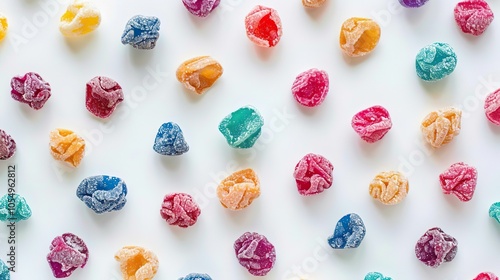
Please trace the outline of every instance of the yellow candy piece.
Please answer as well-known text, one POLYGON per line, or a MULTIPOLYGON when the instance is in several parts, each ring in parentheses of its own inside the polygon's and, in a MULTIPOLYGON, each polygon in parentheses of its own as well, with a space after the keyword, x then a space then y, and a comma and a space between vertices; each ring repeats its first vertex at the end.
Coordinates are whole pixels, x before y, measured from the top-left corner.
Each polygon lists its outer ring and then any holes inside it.
POLYGON ((222 206, 231 210, 240 210, 249 206, 260 194, 260 184, 254 169, 245 169, 236 172, 223 180, 219 185, 217 189, 217 194, 222 206))
POLYGON ((1 14, 0 15, 0 42, 4 38, 7 32, 8 26, 7 18, 1 14))
POLYGON ((369 192, 372 197, 378 200, 382 203, 386 205, 392 205, 400 203, 407 195, 409 188, 409 184, 407 179, 404 175, 399 172, 393 171, 387 172, 382 172, 376 175, 369 187, 369 192))
POLYGON ((152 252, 141 247, 137 246, 126 246, 121 249, 115 254, 115 259, 120 263, 120 267, 124 280, 149 280, 153 279, 157 272, 159 266, 159 262, 157 256, 152 252))
POLYGON ((432 112, 427 115, 422 122, 421 126, 421 130, 426 141, 433 147, 438 148, 452 141, 454 137, 460 133, 461 125, 461 117, 462 113, 461 110, 453 108, 446 109, 432 112))
POLYGON ((202 94, 210 88, 217 80, 223 73, 223 69, 221 65, 215 60, 209 56, 200 56, 188 60, 182 63, 177 69, 176 74, 178 81, 182 83, 187 89, 194 91, 198 94, 202 94))
POLYGON ((62 34, 67 37, 75 37, 83 35, 89 33, 93 31, 100 25, 101 17, 100 11, 91 3, 77 0, 69 5, 65 13, 61 16, 59 28, 62 34))
POLYGON ((85 140, 70 130, 64 129, 56 129, 50 132, 50 151, 54 159, 62 161, 68 163, 74 167, 77 167, 80 163, 84 155, 85 149, 85 140))

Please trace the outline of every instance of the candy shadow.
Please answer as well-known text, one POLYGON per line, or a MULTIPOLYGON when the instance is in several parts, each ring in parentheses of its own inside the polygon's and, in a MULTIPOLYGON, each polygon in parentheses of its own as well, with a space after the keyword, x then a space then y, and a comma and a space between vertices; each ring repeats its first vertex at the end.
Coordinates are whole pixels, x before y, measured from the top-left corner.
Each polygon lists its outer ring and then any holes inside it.
POLYGON ((107 229, 112 229, 116 227, 120 221, 118 217, 116 217, 120 215, 122 210, 104 213, 102 214, 97 214, 92 210, 90 208, 86 207, 84 203, 80 201, 82 209, 83 207, 87 208, 85 209, 86 215, 91 216, 90 219, 91 220, 96 223, 99 227, 101 229, 106 233, 107 229))
POLYGON ((405 216, 405 214, 402 208, 404 207, 405 201, 409 197, 405 197, 399 204, 393 205, 385 205, 383 204, 379 201, 375 199, 372 199, 374 205, 378 212, 380 212, 383 217, 390 220, 394 220, 397 219, 402 220, 401 216, 405 216))
POLYGON ((198 220, 202 217, 199 217, 196 223, 192 226, 186 228, 182 228, 178 226, 173 225, 169 225, 166 221, 160 218, 162 223, 164 224, 164 227, 168 228, 167 231, 171 233, 179 240, 183 242, 188 242, 193 239, 196 238, 197 231, 202 229, 198 229, 196 228, 200 226, 200 220, 198 220))
POLYGON ((444 79, 437 81, 431 82, 425 81, 417 77, 419 80, 420 85, 423 87, 428 95, 433 97, 437 97, 437 95, 444 94, 446 88, 448 84, 449 77, 445 77, 444 79))
MULTIPOLYGON (((369 143, 365 141, 358 136, 357 139, 353 139, 352 142, 357 142, 357 144, 361 151, 364 155, 370 156, 376 153, 377 153, 377 151, 383 144, 381 143, 386 136, 380 140, 373 143, 369 143)), ((356 135, 357 136, 358 135, 354 132, 356 135)))
MULTIPOLYGON (((442 193, 442 195, 446 201, 449 206, 453 208, 454 213, 461 214, 459 213, 465 211, 465 209, 463 206, 464 203, 468 203, 467 202, 463 202, 458 199, 454 194, 446 194, 442 193)), ((440 184, 439 187, 441 188, 440 184)))
MULTIPOLYGON (((225 217, 233 223, 240 228, 245 225, 252 224, 253 221, 257 221, 260 215, 261 209, 258 205, 254 205, 258 202, 259 198, 256 198, 247 208, 239 210, 231 210, 223 208, 223 206, 218 206, 224 213, 225 217)), ((221 203, 217 201, 217 203, 221 203)))
POLYGON ((201 29, 204 27, 211 26, 213 21, 216 20, 215 17, 214 15, 213 17, 213 12, 206 17, 199 17, 191 14, 190 12, 186 11, 190 20, 194 25, 197 29, 201 29))
POLYGON ((489 128, 494 134, 499 135, 500 135, 500 126, 496 125, 492 123, 488 120, 486 120, 488 123, 489 128))
POLYGON ((318 110, 320 110, 321 105, 316 107, 310 107, 304 106, 294 100, 294 102, 296 106, 302 114, 303 114, 309 117, 314 115, 316 114, 318 110))
POLYGON ((344 61, 350 66, 356 66, 362 63, 369 58, 369 57, 371 53, 360 57, 350 57, 346 55, 342 52, 342 56, 344 61))
POLYGON ((41 117, 37 114, 37 113, 45 108, 49 104, 45 104, 43 109, 37 110, 33 109, 27 105, 28 104, 18 102, 19 103, 18 105, 22 114, 28 119, 33 121, 41 117))
POLYGON ((311 19, 318 21, 326 11, 328 8, 328 7, 332 1, 327 0, 321 7, 313 8, 303 7, 306 12, 311 19))
POLYGON ((255 52, 260 59, 264 61, 269 61, 275 50, 278 46, 270 47, 271 48, 260 47, 256 45, 254 45, 254 48, 255 52))
POLYGON ((425 19, 425 15, 428 13, 422 12, 425 7, 424 5, 423 7, 415 8, 407 8, 403 7, 404 11, 403 9, 404 16, 409 23, 418 25, 421 21, 425 19))
POLYGON ((89 46, 89 44, 92 44, 96 36, 96 32, 92 32, 92 33, 77 37, 73 38, 64 37, 64 41, 71 51, 75 53, 81 52, 81 51, 89 46))
POLYGON ((179 85, 187 98, 191 103, 196 103, 200 102, 200 101, 206 93, 208 93, 210 90, 202 94, 198 94, 188 89, 182 85, 179 85))
POLYGON ((184 160, 183 158, 185 157, 184 155, 172 156, 166 156, 157 154, 159 160, 164 168, 170 170, 178 170, 184 160))
POLYGON ((153 56, 155 55, 154 49, 150 50, 136 49, 129 45, 126 46, 129 47, 129 53, 132 63, 136 66, 144 67, 148 65, 151 61, 153 56))

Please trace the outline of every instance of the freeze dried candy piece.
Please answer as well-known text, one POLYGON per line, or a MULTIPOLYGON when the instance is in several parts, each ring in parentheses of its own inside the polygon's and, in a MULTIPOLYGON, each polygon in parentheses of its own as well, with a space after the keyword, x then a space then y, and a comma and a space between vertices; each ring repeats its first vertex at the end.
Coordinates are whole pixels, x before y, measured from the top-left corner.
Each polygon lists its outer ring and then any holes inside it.
POLYGON ((179 278, 178 280, 212 280, 212 278, 208 275, 207 274, 191 273, 184 277, 179 278))
POLYGON ((183 154, 189 151, 189 147, 184 137, 181 129, 176 123, 172 122, 168 122, 161 125, 159 129, 155 138, 155 142, 153 146, 154 151, 162 155, 175 156, 183 154))
POLYGON ((159 37, 160 21, 158 17, 152 16, 148 16, 136 15, 129 20, 126 25, 123 33, 121 39, 122 44, 129 44, 138 49, 152 49, 154 48, 159 37))
POLYGON ((9 222, 17 222, 31 218, 32 213, 31 209, 25 199, 25 198, 17 194, 9 193, 4 195, 4 196, 0 198, 0 221, 9 222))
POLYGON ((453 237, 445 233, 442 229, 436 227, 428 230, 417 242, 415 248, 415 253, 417 258, 426 265, 435 268, 439 266, 444 262, 448 262, 452 261, 455 257, 457 252, 457 240, 453 237))
POLYGON ((302 2, 305 7, 312 8, 317 8, 323 6, 325 4, 326 0, 302 0, 302 2))
POLYGON ((484 107, 486 116, 488 120, 492 123, 496 125, 500 125, 500 89, 497 89, 497 90, 491 93, 486 97, 484 107))
POLYGON ((16 150, 16 143, 12 137, 3 130, 0 129, 0 160, 6 160, 10 158, 15 154, 16 150))
POLYGON ((395 171, 391 171, 387 172, 382 172, 376 175, 370 184, 369 188, 369 192, 372 197, 378 200, 382 203, 386 205, 394 205, 400 203, 406 197, 409 190, 409 184, 407 179, 402 173, 395 171))
POLYGON ((120 267, 124 280, 150 280, 154 278, 157 272, 159 266, 159 262, 157 256, 153 252, 141 247, 137 246, 125 246, 116 253, 114 257, 120 264, 120 267))
POLYGON ((428 114, 423 120, 421 124, 421 130, 423 134, 425 140, 433 147, 438 148, 445 144, 451 142, 455 136, 459 135, 461 127, 461 117, 462 113, 461 110, 453 108, 449 108, 442 110, 434 111, 428 114))
POLYGON ((464 33, 473 34, 471 35, 477 36, 481 35, 488 27, 494 19, 494 14, 489 6, 486 1, 482 0, 465 0, 460 2, 455 6, 454 13, 455 19, 458 25, 464 33))
POLYGON ((10 280, 10 271, 8 266, 0 259, 0 279, 5 280, 10 280))
POLYGON ((378 105, 366 109, 359 112, 352 117, 351 125, 358 135, 365 141, 369 143, 373 143, 383 138, 387 132, 392 128, 392 122, 389 113, 384 107, 378 105))
POLYGON ((477 169, 464 163, 460 162, 452 165, 444 172, 440 174, 439 178, 442 189, 445 194, 453 194, 462 201, 466 202, 471 200, 475 191, 477 182, 477 169))
POLYGON ((500 202, 495 202, 497 203, 493 203, 489 209, 489 216, 496 220, 499 224, 500 222, 500 202))
POLYGON ((62 161, 67 163, 76 168, 80 163, 84 155, 85 149, 85 140, 72 131, 65 129, 56 129, 50 132, 50 152, 54 159, 62 161))
POLYGON ((358 248, 365 236, 366 230, 364 223, 360 216, 354 213, 343 216, 336 225, 333 235, 328 238, 328 242, 331 247, 335 249, 343 249, 358 248))
POLYGON ((38 74, 33 72, 29 72, 25 74, 26 75, 13 77, 11 80, 11 95, 13 99, 22 103, 28 104, 32 108, 36 110, 40 110, 51 96, 51 89, 50 84, 43 80, 43 78, 38 74))
POLYGON ((59 27, 60 31, 64 36, 69 37, 75 37, 87 34, 97 29, 100 24, 101 18, 100 12, 96 6, 90 2, 75 0, 68 6, 65 12, 61 17, 59 27))
POLYGON ((219 130, 226 139, 227 142, 231 147, 245 149, 253 146, 261 134, 261 129, 264 123, 264 120, 258 111, 252 107, 248 106, 244 106, 233 112, 224 118, 219 125, 219 130))
POLYGON ((77 197, 81 200, 91 209, 97 214, 101 214, 107 212, 117 211, 122 209, 126 203, 127 187, 125 183, 122 179, 116 177, 104 175, 98 175, 85 178, 79 185, 76 192, 77 197))
POLYGON ((346 20, 341 27, 340 36, 340 46, 344 54, 350 57, 359 57, 368 54, 374 50, 378 43, 381 35, 381 30, 379 25, 371 19, 365 18, 353 17, 346 20))
POLYGON ((392 280, 392 278, 390 277, 384 277, 383 274, 382 274, 378 272, 370 272, 365 276, 364 280, 392 280))
POLYGON ((490 272, 483 272, 479 274, 472 280, 499 280, 499 278, 494 274, 490 272))
POLYGON ((2 41, 6 35, 8 28, 8 22, 6 17, 0 13, 0 41, 2 41))
POLYGON ((86 106, 87 110, 97 117, 102 118, 106 118, 110 116, 114 111, 117 105, 124 100, 124 95, 121 86, 115 81, 107 77, 100 76, 96 76, 89 81, 86 85, 86 106))
POLYGON ((457 57, 455 52, 451 46, 446 43, 437 42, 426 46, 419 51, 416 57, 416 71, 418 76, 425 81, 438 81, 451 74, 455 70, 457 63, 457 57))
POLYGON ((292 93, 294 97, 297 102, 304 106, 310 107, 314 107, 319 105, 323 102, 326 97, 329 90, 329 79, 328 75, 325 71, 316 69, 314 68, 301 73, 297 76, 292 86, 292 93))
POLYGON ((282 25, 280 17, 275 9, 259 5, 257 5, 254 9, 250 11, 248 15, 245 18, 245 25, 247 37, 255 44, 261 47, 273 47, 278 44, 282 35, 282 25))
POLYGON ((306 155, 296 164, 293 176, 294 176, 299 194, 306 196, 318 194, 331 187, 333 180, 332 173, 334 168, 330 161, 321 155, 310 153, 306 155))
POLYGON ((209 15, 220 3, 220 0, 182 0, 183 3, 187 10, 192 14, 199 17, 205 17, 209 15))
POLYGON ((210 88, 217 80, 223 73, 223 69, 221 65, 215 60, 209 56, 200 56, 188 60, 182 63, 178 68, 176 72, 176 76, 178 81, 182 83, 186 88, 197 93, 198 94, 202 94, 210 88))
POLYGON ((166 220, 169 225, 175 225, 184 228, 186 228, 195 224, 201 212, 200 208, 194 200, 191 195, 184 193, 174 193, 164 196, 163 202, 161 206, 160 213, 161 217, 166 220))
POLYGON ((260 185, 258 177, 253 169, 245 169, 233 173, 222 181, 217 188, 217 195, 223 207, 233 210, 240 210, 246 208, 252 203, 254 199, 258 198, 260 194, 260 185))
POLYGON ((428 2, 428 0, 399 0, 400 4, 405 7, 410 8, 417 8, 422 6, 428 2))
POLYGON ((50 252, 46 257, 55 278, 64 278, 68 277, 78 268, 84 268, 89 257, 89 252, 87 246, 81 238, 71 233, 65 233, 62 235, 54 238, 50 246, 50 252))
POLYGON ((235 241, 234 248, 236 256, 240 264, 247 269, 249 273, 255 276, 264 276, 273 268, 276 258, 275 246, 269 242, 266 237, 254 232, 246 232, 235 241))

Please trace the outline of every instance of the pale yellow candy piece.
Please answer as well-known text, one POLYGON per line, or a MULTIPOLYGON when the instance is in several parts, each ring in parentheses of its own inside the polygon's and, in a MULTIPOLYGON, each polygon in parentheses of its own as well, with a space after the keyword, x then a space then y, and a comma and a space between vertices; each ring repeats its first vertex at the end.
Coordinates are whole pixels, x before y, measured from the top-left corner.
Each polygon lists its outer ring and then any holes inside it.
POLYGON ((4 38, 7 32, 8 28, 8 22, 6 17, 1 14, 0 15, 0 40, 1 42, 4 38))
POLYGON ((236 172, 223 180, 219 185, 217 189, 217 194, 220 201, 223 206, 231 210, 240 210, 249 206, 260 194, 260 184, 256 174, 253 169, 245 169, 236 172))
POLYGON ((327 0, 302 0, 302 2, 305 7, 312 8, 317 8, 322 6, 326 1, 327 0))
POLYGON ((101 17, 100 11, 98 9, 93 3, 76 0, 69 5, 65 13, 61 16, 59 28, 62 34, 67 37, 75 37, 83 35, 91 32, 95 30, 100 25, 101 17))
POLYGON ((79 165, 84 155, 85 149, 85 140, 72 131, 65 129, 56 129, 50 132, 50 151, 54 159, 62 161, 67 163, 75 167, 79 165))
POLYGON ((426 141, 433 147, 438 148, 452 141, 454 137, 460 133, 461 125, 461 117, 462 113, 461 110, 453 108, 443 109, 445 110, 433 111, 427 115, 422 122, 421 126, 421 130, 426 141))
POLYGON ((382 203, 386 205, 392 205, 400 203, 407 195, 409 188, 409 184, 407 179, 404 175, 399 172, 395 171, 391 171, 387 172, 382 172, 376 175, 376 176, 372 181, 369 187, 369 192, 372 197, 378 200, 382 203))
POLYGON ((137 246, 126 246, 121 249, 115 254, 115 259, 120 263, 120 267, 124 280, 150 280, 154 278, 157 272, 159 266, 159 262, 157 256, 152 252, 141 247, 137 246))

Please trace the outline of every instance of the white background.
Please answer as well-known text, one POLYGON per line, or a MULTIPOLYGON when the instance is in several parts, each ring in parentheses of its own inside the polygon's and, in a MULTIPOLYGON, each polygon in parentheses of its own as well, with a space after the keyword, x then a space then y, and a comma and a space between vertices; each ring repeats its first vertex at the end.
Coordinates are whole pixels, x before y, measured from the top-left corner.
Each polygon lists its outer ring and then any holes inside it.
MULTIPOLYGON (((286 279, 299 270, 310 279, 362 279, 368 271, 379 271, 396 279, 471 279, 481 271, 500 273, 500 225, 487 216, 489 206, 500 199, 498 167, 500 129, 488 123, 482 108, 485 95, 500 86, 499 53, 500 19, 495 19, 489 29, 478 39, 462 34, 453 20, 454 0, 432 0, 420 9, 402 9, 396 0, 371 0, 329 1, 322 9, 306 10, 299 0, 225 0, 208 18, 198 19, 187 12, 180 0, 96 1, 102 12, 102 24, 95 33, 76 40, 65 40, 58 30, 58 20, 65 6, 53 0, 4 0, 0 5, 10 24, 9 34, 0 45, 0 127, 12 135, 18 144, 18 151, 12 159, 0 163, 1 192, 6 191, 7 165, 16 164, 19 190, 34 210, 32 218, 18 224, 18 271, 12 279, 52 279, 52 274, 45 259, 52 238, 65 232, 72 232, 84 239, 90 250, 88 265, 74 273, 72 279, 120 280, 118 265, 112 257, 124 245, 137 245, 152 249, 158 255, 160 266, 156 279, 176 279, 191 272, 204 272, 216 279, 254 279, 235 259, 232 243, 245 231, 255 231, 265 235, 276 247, 277 259, 274 269, 264 279, 286 279), (74 194, 82 178, 100 174, 118 176, 125 180, 129 188, 128 202, 122 211, 100 215, 93 214, 74 194), (222 117, 244 105, 254 105, 265 117, 264 133, 253 149, 239 152, 229 147, 217 128, 222 117), (214 194, 215 187, 222 178, 238 168, 255 168, 261 182, 262 194, 248 209, 232 213, 221 206, 214 194), (381 40, 374 52, 364 58, 345 58, 338 45, 339 30, 343 21, 352 16, 375 18, 382 27, 381 40), (291 174, 298 159, 310 152, 322 154, 335 165, 333 186, 322 194, 312 197, 300 197, 291 174), (423 144, 419 127, 421 119, 431 111, 452 105, 460 106, 464 110, 461 134, 450 144, 436 151, 423 144), (457 51, 458 65, 452 76, 432 84, 421 82, 415 74, 414 58, 420 48, 436 41, 448 42, 457 51), (107 122, 95 118, 84 108, 85 83, 98 74, 118 80, 124 89, 127 99, 107 122), (277 8, 283 23, 283 37, 274 49, 258 49, 246 38, 243 21, 245 16, 257 3, 277 8), (200 55, 211 55, 223 65, 225 72, 212 89, 202 96, 186 91, 175 77, 176 67, 185 60, 200 55), (428 268, 417 260, 414 253, 415 242, 427 229, 437 226, 458 239, 459 247, 455 260, 436 269, 428 268), (330 76, 331 88, 325 102, 317 109, 304 109, 294 102, 290 89, 296 74, 313 67, 326 70, 330 76), (81 165, 73 171, 54 162, 48 150, 48 132, 59 127, 73 130, 87 139, 87 153, 81 165), (169 226, 158 214, 164 194, 183 191, 195 195, 203 209, 197 224, 187 230, 169 226), (442 194, 437 175, 459 160, 478 168, 478 185, 473 199, 466 204, 442 194), (10 98, 10 78, 29 71, 37 72, 52 85, 52 98, 37 112, 10 98), (349 125, 355 112, 377 104, 385 106, 392 116, 393 128, 382 141, 371 145, 363 142, 349 125), (409 176, 410 192, 405 201, 396 206, 383 206, 368 195, 368 185, 377 172, 402 169, 409 176), (135 14, 159 16, 161 23, 161 35, 154 50, 142 51, 121 44, 120 37, 126 21, 135 14), (331 235, 339 218, 351 212, 358 213, 364 220, 368 232, 358 250, 335 251, 327 247, 326 238, 331 235), (158 127, 168 121, 177 122, 183 130, 191 151, 180 157, 163 157, 153 151, 152 146, 158 127), (150 76, 155 85, 144 89, 143 80, 150 76), (52 3, 48 10, 41 9, 44 3, 52 3)), ((491 0, 489 5, 500 16, 500 2, 491 0)), ((0 243, 4 249, 6 237, 0 243)))

